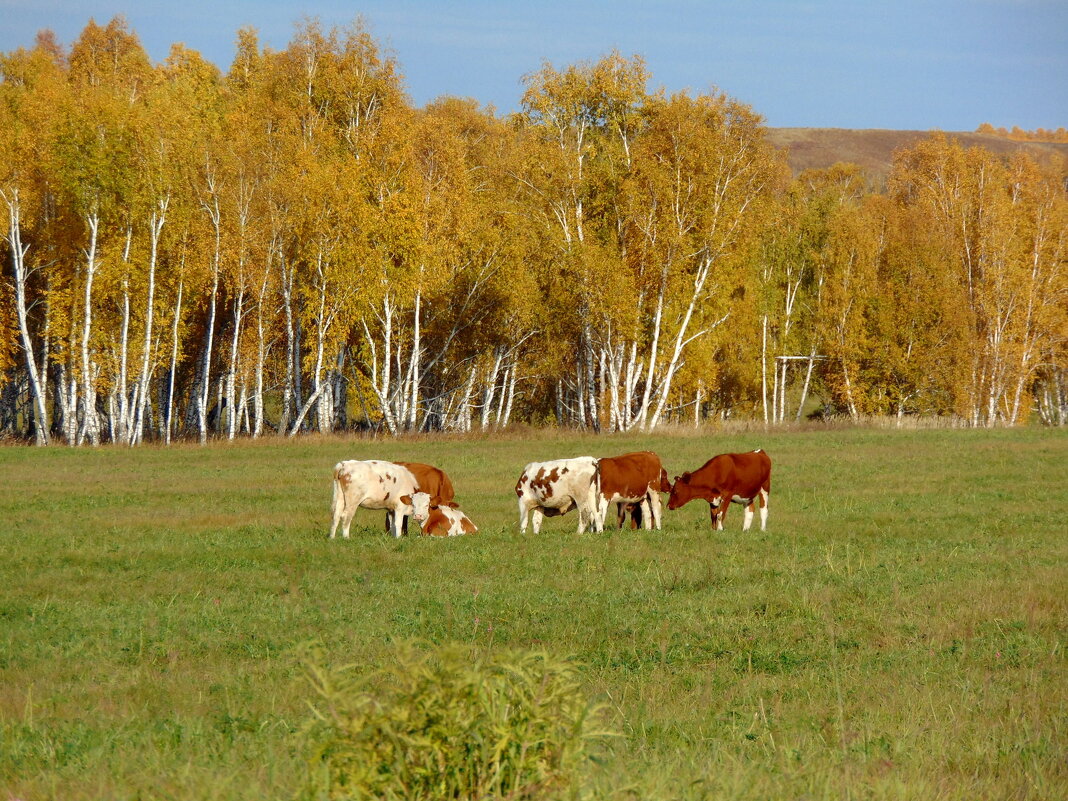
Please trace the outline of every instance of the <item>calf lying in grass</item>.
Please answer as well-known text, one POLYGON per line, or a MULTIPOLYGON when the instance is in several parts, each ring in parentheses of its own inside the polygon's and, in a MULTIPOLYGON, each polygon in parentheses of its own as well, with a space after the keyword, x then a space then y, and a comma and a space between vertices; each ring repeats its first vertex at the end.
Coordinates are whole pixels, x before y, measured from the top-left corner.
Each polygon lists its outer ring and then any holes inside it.
POLYGON ((467 516, 459 509, 457 504, 451 501, 443 501, 437 496, 431 496, 424 492, 417 492, 409 496, 404 496, 401 500, 413 507, 413 516, 420 524, 422 534, 432 536, 454 536, 476 532, 477 528, 467 516))

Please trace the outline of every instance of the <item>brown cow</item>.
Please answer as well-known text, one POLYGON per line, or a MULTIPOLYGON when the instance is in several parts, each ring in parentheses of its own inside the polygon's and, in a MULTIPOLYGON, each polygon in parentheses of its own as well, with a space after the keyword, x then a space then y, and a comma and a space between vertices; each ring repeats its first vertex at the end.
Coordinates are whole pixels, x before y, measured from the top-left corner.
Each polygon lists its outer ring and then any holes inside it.
POLYGON ((617 502, 617 520, 621 528, 624 515, 622 504, 640 504, 645 529, 661 529, 661 500, 658 492, 671 490, 659 457, 653 452, 646 451, 625 454, 621 456, 602 458, 597 461, 596 495, 597 505, 598 531, 603 530, 609 504, 617 502))
POLYGON ((721 530, 730 502, 746 504, 743 531, 748 530, 753 518, 755 501, 759 497, 762 532, 766 529, 770 488, 771 460, 764 451, 759 449, 746 453, 717 455, 696 471, 677 477, 670 490, 668 509, 676 510, 695 498, 709 501, 711 520, 714 528, 721 530))
MULTIPOLYGON (((451 481, 444 471, 436 467, 421 463, 395 462, 411 471, 417 482, 416 491, 425 492, 432 497, 438 497, 443 502, 448 503, 454 499, 454 489, 451 481)), ((391 531, 392 523, 392 511, 386 511, 386 529, 391 531)), ((403 534, 407 536, 407 515, 402 519, 401 528, 403 534)))

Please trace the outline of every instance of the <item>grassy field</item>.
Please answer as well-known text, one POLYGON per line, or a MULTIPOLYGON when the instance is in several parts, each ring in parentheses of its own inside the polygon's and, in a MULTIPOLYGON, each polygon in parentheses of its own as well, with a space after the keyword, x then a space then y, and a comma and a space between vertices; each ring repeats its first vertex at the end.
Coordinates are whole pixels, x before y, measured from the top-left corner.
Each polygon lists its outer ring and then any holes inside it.
POLYGON ((388 441, 326 439, 134 449, 0 448, 0 799, 292 799, 304 778, 303 727, 311 694, 296 657, 301 644, 317 642, 330 662, 369 671, 389 660, 397 642, 460 643, 481 654, 504 648, 536 649, 578 661, 589 699, 604 702, 616 732, 586 776, 583 794, 605 799, 794 798, 819 799, 1056 799, 1068 797, 1068 431, 901 431, 825 430, 772 433, 737 431, 595 438, 551 433, 495 438, 388 441), (654 448, 673 477, 718 453, 760 447, 774 463, 768 532, 741 532, 741 506, 732 508, 724 531, 709 530, 707 503, 665 513, 664 531, 576 535, 574 515, 546 520, 540 536, 518 534, 513 484, 527 461, 654 448), (445 540, 387 538, 380 513, 358 512, 350 541, 327 541, 331 466, 341 458, 403 459, 436 463, 452 476, 460 503, 482 530, 475 536, 445 540))

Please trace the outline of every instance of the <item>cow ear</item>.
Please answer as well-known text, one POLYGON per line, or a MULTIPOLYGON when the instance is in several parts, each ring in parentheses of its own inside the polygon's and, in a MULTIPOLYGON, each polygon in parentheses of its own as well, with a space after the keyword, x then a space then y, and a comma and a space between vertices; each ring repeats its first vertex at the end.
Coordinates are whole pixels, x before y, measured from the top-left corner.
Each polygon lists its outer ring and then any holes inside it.
POLYGON ((400 501, 408 505, 412 505, 412 497, 409 495, 404 495, 400 497, 400 501))
POLYGON ((458 503, 457 503, 453 501, 448 502, 443 505, 449 506, 447 507, 454 509, 458 509, 459 507, 458 503))
POLYGON ((440 496, 435 495, 430 498, 429 505, 433 507, 440 506, 442 503, 440 496))

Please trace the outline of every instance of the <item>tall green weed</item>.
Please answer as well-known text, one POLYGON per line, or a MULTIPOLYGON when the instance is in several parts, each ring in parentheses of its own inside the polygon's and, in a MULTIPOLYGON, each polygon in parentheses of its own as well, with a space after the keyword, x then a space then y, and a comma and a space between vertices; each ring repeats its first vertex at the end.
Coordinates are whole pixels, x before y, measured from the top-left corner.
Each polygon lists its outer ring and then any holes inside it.
POLYGON ((398 647, 392 664, 369 675, 351 667, 336 669, 323 665, 320 655, 312 654, 305 661, 306 672, 315 693, 310 724, 303 730, 308 744, 308 780, 301 796, 307 799, 403 799, 410 801, 457 799, 553 799, 579 797, 582 769, 592 743, 606 734, 595 727, 602 710, 583 696, 576 664, 540 653, 512 651, 489 657, 458 645, 426 650, 410 644, 398 647))

